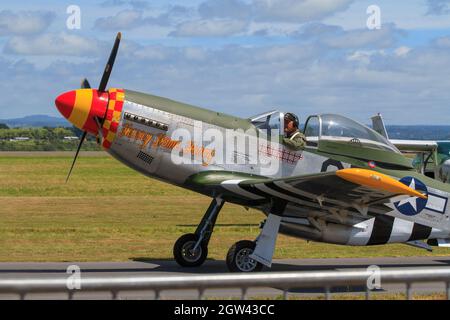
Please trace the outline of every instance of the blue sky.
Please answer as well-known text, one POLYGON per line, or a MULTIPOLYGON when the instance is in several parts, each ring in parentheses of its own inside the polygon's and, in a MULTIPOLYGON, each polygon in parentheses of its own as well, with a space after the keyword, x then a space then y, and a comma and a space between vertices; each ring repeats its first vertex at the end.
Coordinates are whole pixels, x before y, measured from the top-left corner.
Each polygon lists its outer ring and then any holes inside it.
POLYGON ((78 87, 82 78, 87 77, 93 86, 97 86, 117 30, 123 32, 123 41, 109 85, 146 92, 244 117, 272 109, 295 111, 302 119, 311 114, 329 112, 340 113, 366 123, 371 115, 381 112, 389 124, 450 124, 450 0, 375 1, 329 0, 240 0, 152 1, 130 0, 70 1, 8 1, 0 0, 0 87, 2 94, 0 101, 0 118, 11 118, 34 114, 58 115, 53 101, 58 94, 78 87), (81 10, 81 30, 69 30, 66 26, 68 5, 78 5, 81 10), (368 5, 377 5, 381 11, 381 30, 369 30, 366 25, 368 5))

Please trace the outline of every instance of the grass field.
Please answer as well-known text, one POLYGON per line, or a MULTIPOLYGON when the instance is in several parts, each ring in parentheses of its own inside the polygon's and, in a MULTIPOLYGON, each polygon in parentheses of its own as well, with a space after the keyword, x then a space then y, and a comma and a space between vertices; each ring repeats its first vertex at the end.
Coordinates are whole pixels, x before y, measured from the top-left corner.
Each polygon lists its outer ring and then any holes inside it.
MULTIPOLYGON (((0 153, 0 261, 122 261, 132 259, 172 259, 172 245, 180 235, 194 230, 209 202, 206 197, 144 177, 103 153, 89 153, 81 154, 68 184, 63 183, 74 153, 29 153, 0 153)), ((303 258, 393 256, 450 255, 450 250, 438 249, 431 253, 405 245, 393 245, 366 247, 350 247, 317 243, 279 236, 275 258, 303 258)), ((210 258, 223 260, 229 247, 235 242, 242 239, 252 239, 258 234, 258 225, 263 217, 261 213, 230 204, 226 204, 219 217, 210 245, 210 258)))

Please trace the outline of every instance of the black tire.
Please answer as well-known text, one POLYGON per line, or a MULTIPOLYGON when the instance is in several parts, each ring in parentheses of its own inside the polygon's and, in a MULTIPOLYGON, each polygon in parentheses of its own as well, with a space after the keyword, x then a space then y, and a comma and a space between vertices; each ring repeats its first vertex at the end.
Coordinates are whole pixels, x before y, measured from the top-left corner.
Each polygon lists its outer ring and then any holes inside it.
POLYGON ((230 272, 257 272, 262 270, 263 266, 262 264, 254 260, 247 257, 248 260, 245 260, 246 256, 251 254, 255 248, 256 244, 254 241, 243 240, 234 244, 229 250, 227 254, 226 261, 227 266, 230 272))
POLYGON ((206 259, 208 254, 208 250, 207 246, 202 243, 197 249, 196 254, 190 256, 188 250, 194 246, 198 239, 198 236, 194 234, 183 234, 175 243, 173 249, 173 253, 175 260, 180 266, 185 267, 196 267, 202 265, 206 259))

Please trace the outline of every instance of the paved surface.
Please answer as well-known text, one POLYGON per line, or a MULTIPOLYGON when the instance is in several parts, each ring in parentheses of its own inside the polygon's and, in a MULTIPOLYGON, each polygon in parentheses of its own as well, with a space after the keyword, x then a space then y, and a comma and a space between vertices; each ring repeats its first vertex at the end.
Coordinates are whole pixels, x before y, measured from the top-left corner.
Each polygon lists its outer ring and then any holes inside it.
MULTIPOLYGON (((75 262, 53 263, 0 263, 0 279, 7 279, 36 277, 52 279, 59 278, 67 278, 66 270, 69 265, 78 265, 81 269, 82 277, 120 276, 135 275, 155 276, 155 277, 171 275, 202 274, 227 272, 224 261, 207 260, 202 267, 191 269, 180 268, 173 260, 159 261, 148 261, 112 262, 87 262, 79 263, 75 262)), ((450 257, 409 257, 407 258, 363 258, 329 259, 297 259, 275 260, 273 266, 269 271, 302 271, 364 269, 371 265, 376 265, 382 268, 405 267, 450 266, 450 257)), ((415 293, 445 293, 445 285, 441 283, 424 283, 411 286, 415 293)), ((189 299, 198 297, 196 291, 166 291, 161 293, 162 299, 189 299)), ((240 297, 240 289, 218 289, 205 291, 206 296, 217 297, 240 297)), ((280 296, 283 292, 275 288, 262 288, 250 290, 247 295, 260 297, 267 296, 280 296)), ((154 292, 120 292, 119 299, 153 299, 154 292)), ((110 293, 104 292, 88 293, 80 291, 74 295, 74 299, 106 299, 110 298, 110 293)), ((67 294, 28 294, 26 299, 65 299, 67 294)), ((322 290, 294 290, 289 291, 289 295, 312 296, 323 295, 322 290)), ((390 285, 382 288, 384 292, 391 293, 404 292, 405 285, 390 285)), ((360 293, 364 292, 364 288, 337 288, 332 292, 339 292, 360 293)), ((0 299, 16 299, 19 297, 12 295, 0 295, 0 299)))

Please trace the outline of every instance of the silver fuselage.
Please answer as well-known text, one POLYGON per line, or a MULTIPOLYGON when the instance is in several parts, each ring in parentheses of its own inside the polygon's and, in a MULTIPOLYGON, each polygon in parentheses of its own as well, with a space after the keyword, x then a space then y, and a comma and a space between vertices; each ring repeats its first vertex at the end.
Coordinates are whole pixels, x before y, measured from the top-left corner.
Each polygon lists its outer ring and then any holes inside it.
MULTIPOLYGON (((156 106, 149 106, 130 101, 125 98, 116 138, 111 146, 107 151, 115 158, 132 168, 150 177, 182 187, 187 187, 183 184, 189 177, 202 171, 221 170, 257 175, 261 175, 261 166, 255 165, 228 163, 221 164, 213 163, 206 163, 176 164, 173 160, 169 141, 169 148, 160 146, 155 141, 162 136, 171 138, 175 130, 183 129, 194 135, 196 120, 189 117, 161 110, 156 106), (151 121, 151 125, 143 123, 142 119, 147 119, 151 121), (133 118, 139 115, 139 119, 133 118)), ((324 207, 318 204, 310 205, 306 208, 302 207, 302 200, 298 198, 295 205, 288 205, 280 229, 281 233, 305 239, 345 245, 364 245, 388 243, 398 243, 427 238, 450 238, 449 233, 432 227, 428 232, 418 231, 414 223, 403 219, 398 215, 394 217, 382 218, 369 216, 365 217, 338 212, 331 213, 334 209, 324 207)), ((330 159, 308 149, 295 152, 298 161, 291 161, 279 160, 279 170, 269 178, 277 178, 323 172, 325 162, 330 159)), ((201 129, 203 133, 210 128, 225 132, 226 128, 207 122, 201 122, 201 129)), ((277 143, 274 148, 292 154, 284 145, 277 143)), ((268 208, 263 205, 254 207, 267 215, 268 208)), ((336 171, 339 167, 332 165, 326 167, 324 171, 336 171)), ((339 161, 340 167, 345 168, 351 167, 350 163, 339 161)), ((431 190, 437 194, 444 194, 439 190, 431 190)), ((197 147, 207 147, 206 143, 197 147)))

